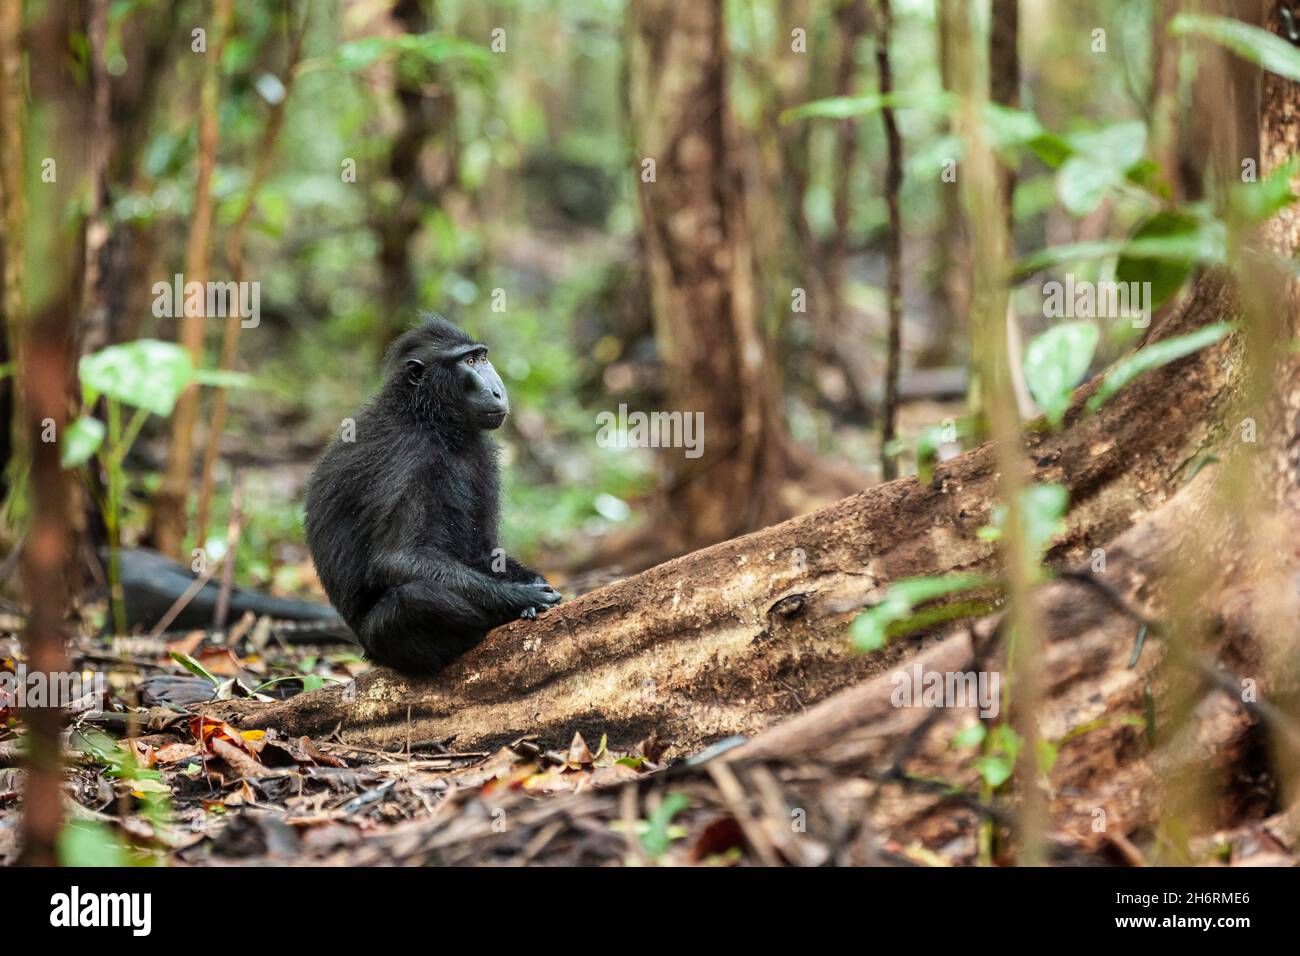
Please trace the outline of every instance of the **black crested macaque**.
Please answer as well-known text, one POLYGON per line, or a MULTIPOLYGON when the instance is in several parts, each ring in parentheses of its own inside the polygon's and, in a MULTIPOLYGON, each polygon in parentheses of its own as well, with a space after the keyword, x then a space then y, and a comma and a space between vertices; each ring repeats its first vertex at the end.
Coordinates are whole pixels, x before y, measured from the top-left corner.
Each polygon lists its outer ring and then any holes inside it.
POLYGON ((439 316, 426 316, 420 326, 402 335, 388 351, 386 384, 355 417, 355 440, 335 439, 316 466, 306 492, 306 539, 321 580, 335 607, 355 632, 370 659, 408 673, 432 674, 481 641, 488 630, 519 617, 530 618, 560 602, 562 597, 541 576, 498 550, 499 486, 497 448, 487 433, 502 426, 509 409, 504 384, 487 358, 487 348, 439 316))

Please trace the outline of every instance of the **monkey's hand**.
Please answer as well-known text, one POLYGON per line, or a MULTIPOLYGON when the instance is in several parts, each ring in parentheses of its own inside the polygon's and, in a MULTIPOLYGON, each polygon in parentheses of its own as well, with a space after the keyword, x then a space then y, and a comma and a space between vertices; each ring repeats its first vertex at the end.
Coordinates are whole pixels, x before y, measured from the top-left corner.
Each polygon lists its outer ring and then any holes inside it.
POLYGON ((549 585, 542 576, 537 576, 528 586, 536 590, 537 594, 537 604, 526 608, 519 614, 522 619, 535 619, 538 613, 546 610, 560 603, 563 599, 559 592, 549 585))

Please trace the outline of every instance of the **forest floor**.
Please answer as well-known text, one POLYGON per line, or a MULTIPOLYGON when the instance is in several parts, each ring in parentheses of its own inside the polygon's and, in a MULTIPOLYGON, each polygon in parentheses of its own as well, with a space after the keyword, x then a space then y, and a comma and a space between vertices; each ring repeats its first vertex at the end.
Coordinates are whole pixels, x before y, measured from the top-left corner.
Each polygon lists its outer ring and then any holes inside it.
MULTIPOLYGON (((494 752, 458 752, 454 740, 413 740, 396 753, 359 748, 336 737, 283 739, 271 731, 242 731, 193 711, 205 700, 257 688, 281 693, 304 686, 295 678, 267 686, 272 674, 288 671, 344 680, 364 665, 336 648, 293 647, 238 625, 219 643, 203 631, 171 639, 120 638, 109 649, 95 639, 79 640, 72 650, 74 666, 107 674, 107 689, 97 707, 75 716, 66 734, 68 811, 75 822, 63 851, 68 863, 151 865, 291 864, 343 866, 390 864, 609 864, 732 865, 745 862, 808 865, 883 862, 954 866, 976 862, 980 812, 957 805, 919 829, 912 845, 874 844, 860 826, 860 804, 870 785, 866 775, 831 773, 811 760, 746 780, 756 803, 745 798, 736 775, 714 758, 736 742, 723 742, 700 755, 668 765, 660 761, 667 742, 652 737, 623 752, 609 749, 595 726, 590 743, 578 734, 565 749, 548 749, 526 736, 494 752), (803 795, 792 808, 787 792, 793 787, 803 795), (191 672, 195 661, 212 679, 191 672)), ((12 727, 0 731, 0 865, 15 862, 20 831, 20 750, 12 727)), ((0 666, 13 671, 20 656, 13 643, 0 641, 0 666)))
MULTIPOLYGON (((203 701, 256 688, 280 693, 305 685, 300 678, 267 685, 275 672, 309 673, 308 688, 323 679, 344 680, 365 664, 336 648, 292 647, 272 639, 259 647, 257 632, 237 626, 218 643, 202 631, 169 640, 143 637, 118 640, 110 649, 94 639, 79 640, 72 651, 75 666, 108 675, 103 698, 72 720, 64 740, 69 757, 66 788, 73 835, 64 850, 69 862, 198 865, 232 863, 344 865, 438 863, 508 863, 733 862, 743 857, 745 841, 717 788, 684 781, 667 793, 652 791, 640 809, 620 797, 620 785, 664 774, 662 743, 652 738, 623 754, 577 735, 566 750, 547 750, 527 736, 495 752, 457 752, 454 741, 415 741, 393 753, 351 746, 339 739, 281 739, 273 732, 239 730, 192 712, 203 701), (212 679, 191 672, 199 665, 212 679)), ((0 712, 0 779, 0 865, 16 861, 20 829, 21 755, 9 713, 0 712)), ((14 641, 0 641, 0 667, 14 672, 21 658, 14 641)))
MULTIPOLYGON (((257 630, 244 627, 219 644, 199 632, 172 640, 137 638, 117 642, 100 706, 75 716, 66 733, 68 811, 74 822, 61 849, 66 862, 84 865, 614 865, 877 864, 939 866, 1001 863, 985 828, 1000 830, 1008 811, 978 794, 978 780, 947 757, 952 776, 943 784, 899 774, 884 782, 878 760, 829 765, 814 751, 768 766, 733 767, 724 757, 737 741, 724 741, 686 760, 661 762, 668 742, 652 737, 623 752, 607 748, 598 726, 556 750, 526 736, 494 752, 459 752, 455 740, 411 740, 400 751, 384 752, 350 745, 338 737, 284 739, 271 731, 243 731, 196 713, 202 701, 250 687, 287 668, 345 678, 359 666, 350 655, 269 641, 259 646, 257 630), (901 823, 883 840, 864 822, 869 808, 901 823), (197 660, 213 679, 189 672, 197 660)), ((1249 827, 1213 837, 1216 858, 1238 865, 1294 865, 1279 821, 1261 820, 1249 827)), ((15 862, 21 825, 19 747, 11 728, 0 732, 0 865, 15 862)), ((1141 854, 1124 839, 1087 845, 1055 832, 1049 841, 1053 863, 1069 865, 1141 865, 1141 854)), ((74 663, 88 670, 104 670, 107 655, 101 642, 85 640, 73 648, 74 663)), ((950 743, 920 734, 915 743, 941 761, 950 743)), ((0 665, 13 670, 17 649, 0 641, 0 665)), ((302 683, 284 680, 261 689, 282 693, 302 683)), ((1071 759, 1092 759, 1079 749, 1071 759)))

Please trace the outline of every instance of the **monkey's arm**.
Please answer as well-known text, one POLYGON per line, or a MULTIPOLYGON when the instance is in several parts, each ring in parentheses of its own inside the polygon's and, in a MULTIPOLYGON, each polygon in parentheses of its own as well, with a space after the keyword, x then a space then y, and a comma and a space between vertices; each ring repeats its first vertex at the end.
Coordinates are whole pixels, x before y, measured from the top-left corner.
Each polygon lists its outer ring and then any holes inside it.
POLYGON ((377 558, 371 568, 372 578, 381 589, 390 589, 414 583, 423 584, 457 599, 449 610, 464 623, 489 629, 519 616, 527 610, 544 609, 559 601, 559 595, 544 582, 516 581, 481 572, 436 549, 425 546, 388 551, 377 558))
POLYGON ((543 575, 521 563, 511 556, 506 555, 504 576, 509 580, 514 582, 531 584, 542 583, 547 583, 543 575))

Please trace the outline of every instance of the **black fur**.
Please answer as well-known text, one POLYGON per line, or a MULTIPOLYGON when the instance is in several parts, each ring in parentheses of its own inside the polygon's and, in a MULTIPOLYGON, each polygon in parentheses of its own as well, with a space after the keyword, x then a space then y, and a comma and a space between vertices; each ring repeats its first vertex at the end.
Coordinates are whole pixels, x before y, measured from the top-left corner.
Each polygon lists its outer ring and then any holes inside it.
POLYGON ((487 631, 514 618, 535 616, 561 600, 542 577, 497 550, 500 487, 496 446, 486 433, 500 426, 508 409, 503 385, 486 357, 486 348, 440 317, 433 316, 397 340, 389 351, 386 383, 355 418, 355 441, 335 440, 314 469, 306 494, 306 536, 319 576, 335 607, 356 633, 371 660, 411 673, 433 673, 482 640, 487 631))

